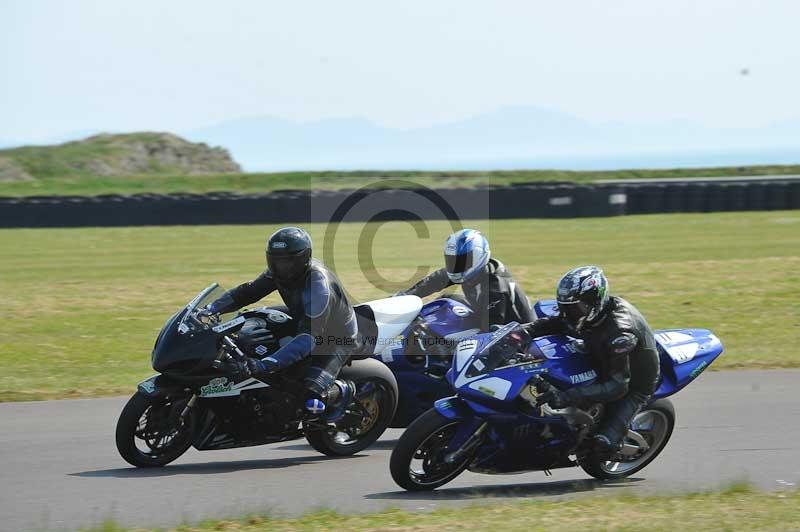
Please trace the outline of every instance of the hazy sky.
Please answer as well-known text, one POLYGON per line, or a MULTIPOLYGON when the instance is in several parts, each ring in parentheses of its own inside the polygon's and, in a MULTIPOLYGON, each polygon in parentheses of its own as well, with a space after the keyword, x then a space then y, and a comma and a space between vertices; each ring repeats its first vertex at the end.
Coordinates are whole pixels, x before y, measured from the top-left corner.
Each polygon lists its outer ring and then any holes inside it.
POLYGON ((686 118, 710 126, 751 126, 800 118, 800 34, 800 1, 675 0, 656 2, 617 0, 571 2, 438 0, 302 2, 278 1, 96 1, 0 0, 0 140, 36 141, 84 130, 185 130, 239 117, 269 114, 300 121, 357 115, 387 126, 408 128, 461 118, 507 106, 534 106, 560 110, 593 121, 656 122, 686 118))

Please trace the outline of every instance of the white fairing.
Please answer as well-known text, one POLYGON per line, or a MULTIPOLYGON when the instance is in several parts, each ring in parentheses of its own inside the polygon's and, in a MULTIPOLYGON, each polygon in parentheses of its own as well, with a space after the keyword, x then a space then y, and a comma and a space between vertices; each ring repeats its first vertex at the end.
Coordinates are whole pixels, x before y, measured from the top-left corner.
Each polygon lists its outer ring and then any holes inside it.
POLYGON ((478 344, 477 340, 463 340, 457 344, 455 356, 456 358, 456 369, 459 373, 464 369, 467 363, 475 352, 478 344))
POLYGON ((378 331, 378 336, 374 351, 377 354, 390 351, 394 346, 393 342, 419 314, 423 305, 421 298, 411 295, 405 295, 371 301, 366 303, 373 311, 378 331))
POLYGON ((507 397, 512 385, 511 381, 495 377, 488 377, 473 382, 468 386, 471 388, 480 391, 485 394, 500 400, 505 400, 507 397))

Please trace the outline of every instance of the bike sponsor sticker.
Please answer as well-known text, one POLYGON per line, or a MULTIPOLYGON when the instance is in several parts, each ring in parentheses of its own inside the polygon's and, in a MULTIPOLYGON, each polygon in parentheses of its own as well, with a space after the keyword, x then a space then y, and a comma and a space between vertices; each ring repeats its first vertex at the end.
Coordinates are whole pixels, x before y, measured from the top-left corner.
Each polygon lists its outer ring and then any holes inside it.
POLYGON ((229 391, 231 390, 233 383, 229 381, 227 377, 221 377, 210 380, 208 384, 200 388, 200 396, 206 396, 229 391))
POLYGON ((470 314, 470 310, 463 306, 456 305, 458 306, 452 306, 452 310, 454 314, 460 317, 465 317, 469 315, 470 314))
POLYGON ((266 346, 262 345, 258 345, 255 349, 255 353, 261 356, 267 353, 268 349, 266 346))
POLYGON ((287 314, 277 311, 271 311, 273 312, 268 312, 267 316, 270 321, 274 323, 279 324, 285 323, 291 318, 287 314))
POLYGON ((244 323, 245 319, 243 315, 222 324, 216 326, 211 329, 216 333, 220 333, 234 327, 244 323))
POLYGON ((572 384, 577 384, 585 382, 593 379, 597 377, 596 371, 592 370, 573 375, 570 375, 570 380, 572 384))
POLYGON ((152 377, 140 383, 139 386, 141 389, 147 393, 153 393, 155 390, 155 377, 152 377))
POLYGON ((708 366, 708 362, 706 361, 702 361, 690 374, 690 378, 694 379, 695 378, 708 366))

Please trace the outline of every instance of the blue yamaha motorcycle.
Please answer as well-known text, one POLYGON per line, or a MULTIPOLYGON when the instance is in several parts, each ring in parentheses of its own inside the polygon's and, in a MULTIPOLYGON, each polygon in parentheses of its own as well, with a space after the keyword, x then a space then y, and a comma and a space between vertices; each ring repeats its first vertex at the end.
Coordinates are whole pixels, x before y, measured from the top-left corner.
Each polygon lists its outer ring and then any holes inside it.
MULTIPOLYGON (((566 336, 545 336, 531 340, 518 323, 511 323, 493 332, 476 335, 458 342, 446 380, 457 394, 437 401, 434 406, 409 425, 393 451, 390 463, 391 473, 396 483, 407 490, 430 490, 448 483, 465 470, 491 474, 520 472, 580 466, 591 476, 601 479, 616 479, 629 476, 647 466, 666 446, 675 425, 675 411, 668 397, 682 389, 712 363, 722 352, 722 344, 710 331, 702 329, 680 329, 656 331, 661 363, 661 381, 652 401, 637 414, 630 426, 621 450, 611 458, 602 459, 593 453, 582 451, 581 444, 602 418, 603 405, 599 404, 583 409, 573 407, 557 410, 546 405, 536 406, 537 384, 541 378, 562 389, 593 382, 597 376, 588 363, 579 341, 566 336)), ((537 304, 537 315, 552 314, 551 302, 537 304)))
POLYGON ((458 342, 479 332, 479 316, 465 303, 452 297, 443 297, 424 304, 417 296, 400 296, 368 302, 372 314, 358 324, 368 343, 370 338, 378 338, 382 345, 376 345, 374 357, 383 362, 394 373, 399 389, 399 402, 391 427, 407 427, 411 422, 433 406, 434 401, 452 394, 452 389, 445 377, 450 368, 454 350, 458 342), (383 329, 394 329, 390 340, 383 329), (374 324, 377 330, 371 332, 366 329, 374 324))

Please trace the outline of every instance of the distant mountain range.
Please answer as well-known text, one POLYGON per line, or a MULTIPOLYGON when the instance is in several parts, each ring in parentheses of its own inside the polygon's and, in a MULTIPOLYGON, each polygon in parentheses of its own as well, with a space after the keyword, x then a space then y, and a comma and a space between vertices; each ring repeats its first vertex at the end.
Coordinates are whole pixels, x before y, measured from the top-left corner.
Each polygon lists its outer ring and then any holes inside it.
POLYGON ((616 123, 591 123, 563 113, 527 107, 504 109, 455 122, 408 130, 386 128, 360 118, 347 118, 298 123, 275 117, 255 117, 228 121, 209 127, 180 133, 188 139, 226 147, 247 171, 307 169, 483 169, 538 168, 598 169, 640 167, 800 163, 800 121, 781 123, 762 128, 710 129, 684 121, 647 125, 616 123))
MULTIPOLYGON (((226 148, 245 171, 391 169, 413 169, 470 170, 540 168, 587 170, 592 169, 686 167, 800 163, 800 120, 782 122, 759 128, 708 128, 682 120, 653 124, 600 123, 586 121, 561 112, 529 107, 515 107, 502 109, 463 120, 426 127, 406 130, 384 127, 361 118, 342 118, 300 123, 269 116, 236 119, 203 128, 177 132, 184 138, 226 148)), ((77 138, 93 132, 83 131, 77 138)))

